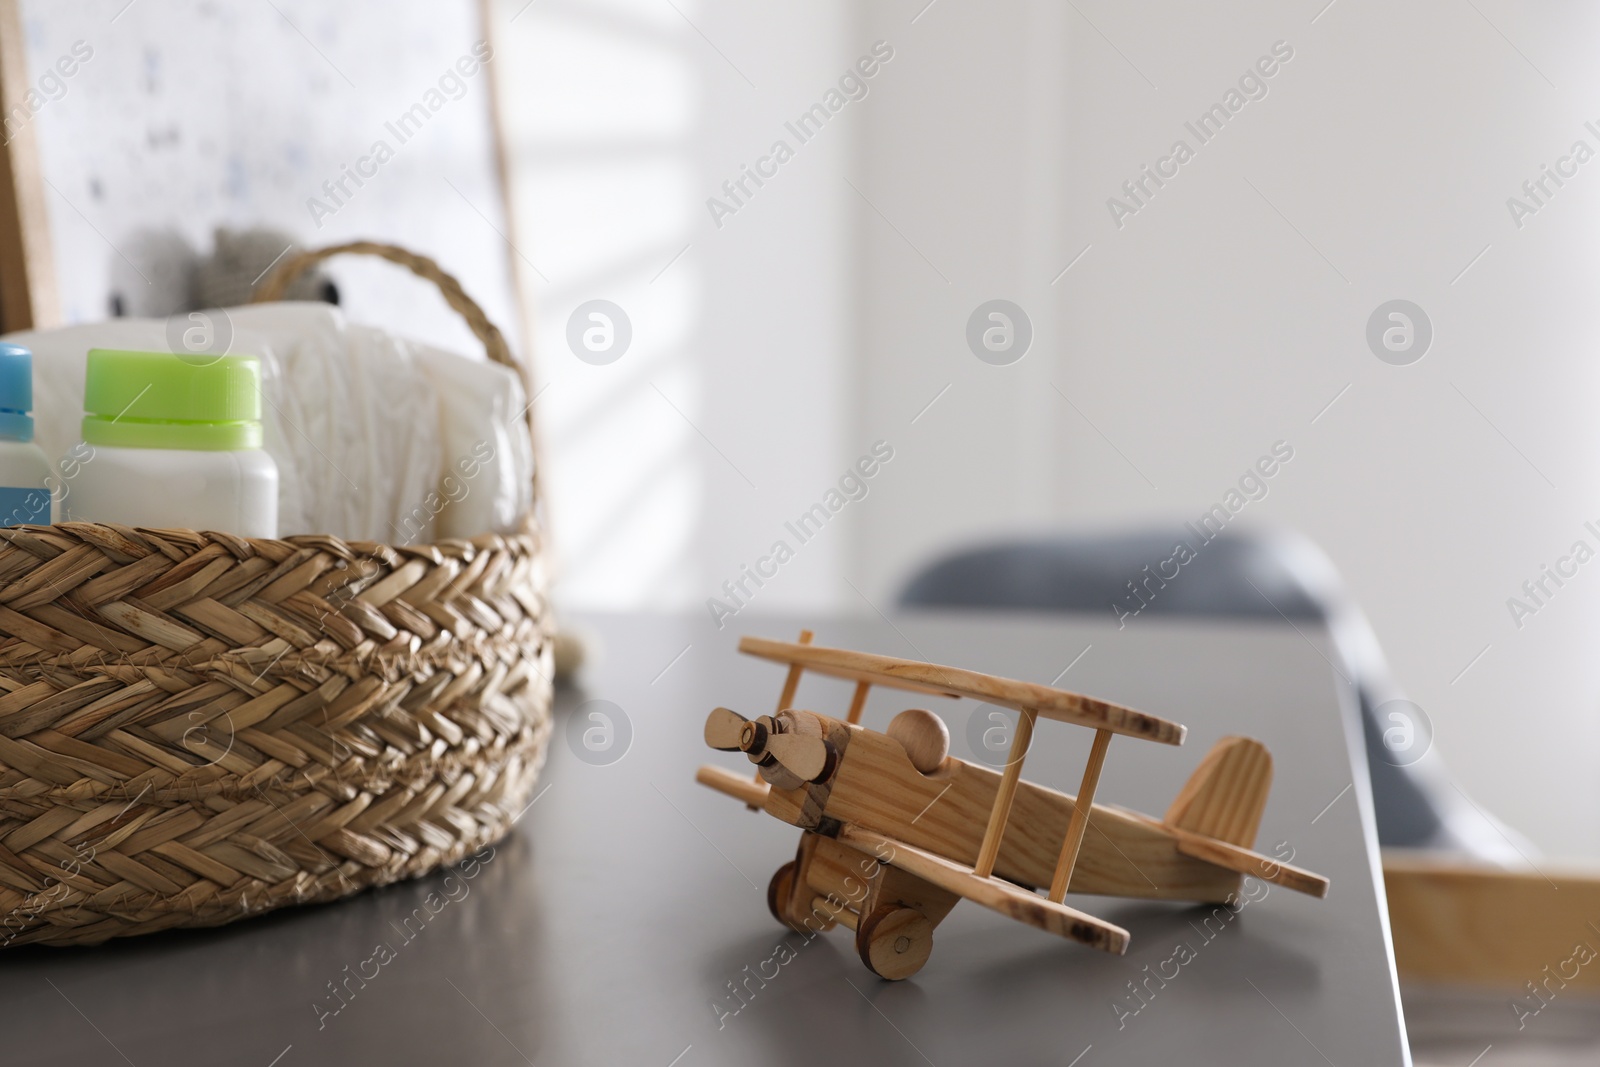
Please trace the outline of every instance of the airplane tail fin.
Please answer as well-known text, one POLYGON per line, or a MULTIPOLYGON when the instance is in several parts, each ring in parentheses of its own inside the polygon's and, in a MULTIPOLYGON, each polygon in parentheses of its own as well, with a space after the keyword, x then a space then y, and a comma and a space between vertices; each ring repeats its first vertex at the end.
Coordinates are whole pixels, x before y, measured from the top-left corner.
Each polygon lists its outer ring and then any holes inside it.
POLYGON ((1207 754, 1180 791, 1163 818, 1166 824, 1246 848, 1253 846, 1271 785, 1273 760, 1265 745, 1251 738, 1235 736, 1220 739, 1207 754))

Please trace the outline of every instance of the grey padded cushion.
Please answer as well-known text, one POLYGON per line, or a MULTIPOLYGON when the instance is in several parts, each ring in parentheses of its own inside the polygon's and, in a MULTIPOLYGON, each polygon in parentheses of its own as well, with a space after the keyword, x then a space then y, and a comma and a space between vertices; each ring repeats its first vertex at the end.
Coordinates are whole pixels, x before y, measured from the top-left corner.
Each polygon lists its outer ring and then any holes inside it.
POLYGON ((1443 826, 1440 806, 1414 772, 1381 759, 1381 733, 1374 710, 1384 701, 1399 696, 1366 618, 1350 600, 1328 557, 1302 536, 1229 529, 1205 542, 1188 526, 1169 533, 1151 529, 1004 540, 954 551, 914 575, 899 599, 905 607, 984 608, 1069 612, 1235 618, 1285 618, 1325 625, 1358 699, 1381 845, 1422 848, 1438 842, 1443 826), (1190 559, 1173 550, 1181 541, 1194 553, 1190 559), (1128 588, 1129 581, 1142 588, 1137 595, 1128 588))
POLYGON ((907 606, 999 606, 1050 611, 1123 612, 1250 618, 1286 616, 1293 619, 1323 620, 1324 609, 1271 544, 1254 536, 1224 533, 1205 543, 1183 528, 1173 535, 1142 530, 1126 534, 1085 534, 997 542, 951 553, 920 572, 905 588, 900 601, 907 606), (1173 551, 1180 541, 1194 553, 1187 563, 1169 562, 1181 558, 1173 551), (1128 589, 1129 581, 1139 587, 1137 593, 1128 589))

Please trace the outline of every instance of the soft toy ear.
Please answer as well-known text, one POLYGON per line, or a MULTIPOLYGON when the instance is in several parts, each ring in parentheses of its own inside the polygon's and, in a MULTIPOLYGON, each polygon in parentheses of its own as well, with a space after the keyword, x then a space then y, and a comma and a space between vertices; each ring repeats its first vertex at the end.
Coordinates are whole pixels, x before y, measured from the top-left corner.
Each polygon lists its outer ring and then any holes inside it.
MULTIPOLYGON (((215 246, 212 254, 199 263, 195 277, 194 308, 230 307, 250 303, 255 286, 272 267, 301 246, 289 233, 268 228, 233 230, 219 227, 215 232, 215 246)), ((285 300, 338 302, 338 292, 328 275, 319 268, 303 272, 292 282, 284 296, 285 300)))
POLYGON ((112 254, 110 261, 111 288, 108 297, 108 312, 114 317, 163 318, 190 309, 198 253, 175 228, 135 230, 118 243, 118 252, 112 254))

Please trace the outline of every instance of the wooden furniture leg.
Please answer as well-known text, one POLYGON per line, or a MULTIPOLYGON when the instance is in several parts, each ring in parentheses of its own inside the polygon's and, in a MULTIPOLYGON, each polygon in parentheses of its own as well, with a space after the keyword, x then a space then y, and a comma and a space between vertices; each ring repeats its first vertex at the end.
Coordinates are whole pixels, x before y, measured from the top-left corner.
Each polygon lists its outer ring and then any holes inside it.
POLYGON ((1540 1002, 1533 997, 1570 986, 1592 992, 1600 988, 1600 963, 1595 962, 1600 943, 1600 872, 1541 864, 1541 870, 1504 870, 1414 851, 1385 850, 1382 859, 1395 961, 1402 980, 1498 987, 1514 992, 1536 1010, 1540 1002))

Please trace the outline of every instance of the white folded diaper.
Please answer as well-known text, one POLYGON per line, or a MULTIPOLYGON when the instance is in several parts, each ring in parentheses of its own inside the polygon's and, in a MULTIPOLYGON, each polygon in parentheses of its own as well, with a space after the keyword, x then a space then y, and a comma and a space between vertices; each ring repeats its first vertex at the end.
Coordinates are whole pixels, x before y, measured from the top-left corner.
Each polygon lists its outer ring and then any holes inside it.
POLYGON ((280 511, 282 533, 334 533, 347 539, 399 543, 427 542, 434 535, 431 526, 408 535, 401 522, 441 482, 438 402, 405 341, 373 329, 348 325, 339 309, 324 303, 266 303, 226 309, 238 334, 247 332, 264 338, 277 357, 281 376, 267 399, 276 409, 282 438, 274 450, 269 426, 267 448, 290 456, 287 468, 301 484, 299 513, 280 511))
POLYGON ((441 485, 443 504, 437 515, 437 536, 441 539, 470 537, 483 532, 513 533, 520 519, 531 507, 534 460, 527 420, 527 399, 521 377, 513 370, 485 360, 474 360, 418 343, 413 349, 439 397, 444 461, 441 485))
MULTIPOLYGON (((262 370, 264 448, 279 466, 279 536, 319 532, 347 539, 409 544, 513 530, 530 505, 534 459, 525 419, 526 396, 519 376, 511 370, 399 338, 378 329, 347 324, 338 308, 322 303, 275 303, 225 309, 234 333, 229 352, 259 356, 262 370)), ((5 339, 33 350, 36 439, 48 457, 59 457, 80 440, 86 353, 91 347, 170 351, 166 319, 116 319, 105 322, 6 335, 5 339)))

